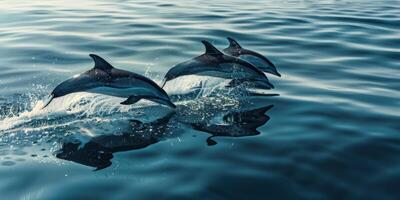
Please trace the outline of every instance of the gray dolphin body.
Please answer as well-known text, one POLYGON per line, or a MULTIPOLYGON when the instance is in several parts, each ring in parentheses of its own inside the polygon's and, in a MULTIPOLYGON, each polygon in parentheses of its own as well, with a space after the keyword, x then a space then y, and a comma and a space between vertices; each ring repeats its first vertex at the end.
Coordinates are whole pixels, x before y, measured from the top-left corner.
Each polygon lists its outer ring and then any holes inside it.
POLYGON ((162 88, 169 81, 182 76, 189 75, 194 75, 209 76, 230 79, 243 79, 257 81, 263 81, 266 85, 266 89, 270 89, 274 87, 262 71, 251 64, 241 59, 232 56, 226 55, 221 52, 217 49, 209 42, 203 40, 202 42, 206 49, 205 53, 199 56, 192 59, 176 65, 169 70, 165 76, 163 81, 162 88))
POLYGON ((237 41, 232 38, 228 37, 227 38, 229 42, 229 46, 223 50, 223 52, 229 55, 240 58, 252 64, 261 70, 267 73, 268 73, 281 77, 281 75, 277 70, 275 65, 268 59, 264 56, 254 51, 243 48, 237 41))
POLYGON ((77 92, 86 92, 102 94, 119 97, 126 98, 128 99, 120 103, 126 105, 133 104, 141 99, 145 99, 175 108, 175 105, 171 102, 167 93, 154 82, 151 80, 141 75, 131 72, 114 68, 113 66, 99 56, 90 53, 90 57, 94 60, 95 67, 81 74, 75 76, 61 83, 52 91, 50 100, 47 103, 43 108, 45 108, 55 98, 61 97, 65 95, 77 92))

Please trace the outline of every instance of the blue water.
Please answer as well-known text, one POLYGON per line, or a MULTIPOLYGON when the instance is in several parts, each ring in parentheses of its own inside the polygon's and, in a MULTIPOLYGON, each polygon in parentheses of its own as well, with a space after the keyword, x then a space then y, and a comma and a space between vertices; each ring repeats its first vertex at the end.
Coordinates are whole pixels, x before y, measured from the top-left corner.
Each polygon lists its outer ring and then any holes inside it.
MULTIPOLYGON (((219 0, 211 1, 138 1, 120 0, 22 1, 2 0, 0 8, 0 199, 267 199, 399 199, 400 178, 400 2, 388 0, 376 1, 256 1, 252 2, 219 0), (282 77, 268 76, 276 88, 266 92, 280 95, 272 97, 243 95, 241 91, 227 90, 220 87, 224 80, 207 79, 199 92, 185 98, 174 98, 178 107, 175 114, 171 114, 168 108, 144 101, 132 106, 119 106, 122 99, 84 93, 73 94, 56 100, 45 110, 40 109, 44 99, 58 83, 93 66, 89 53, 95 53, 105 58, 116 67, 142 74, 159 82, 171 66, 203 53, 204 49, 200 41, 206 39, 221 49, 227 46, 226 36, 234 37, 245 47, 267 56, 277 67, 282 77)), ((167 86, 166 91, 171 95, 186 94, 202 80, 198 77, 187 77, 167 86)))

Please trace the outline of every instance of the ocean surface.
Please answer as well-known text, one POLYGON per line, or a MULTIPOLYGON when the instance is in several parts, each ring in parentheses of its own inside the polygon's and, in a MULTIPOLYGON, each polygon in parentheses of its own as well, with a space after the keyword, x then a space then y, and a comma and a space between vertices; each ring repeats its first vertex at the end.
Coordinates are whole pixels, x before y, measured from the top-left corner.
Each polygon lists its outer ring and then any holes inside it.
POLYGON ((216 0, 212 1, 54 0, 1 0, 0 5, 0 199, 42 200, 51 199, 309 199, 400 199, 400 1, 385 0, 373 1, 358 0, 260 1, 216 0), (221 50, 229 45, 226 37, 235 38, 243 47, 262 53, 275 64, 283 77, 267 76, 276 89, 256 92, 272 95, 257 95, 244 92, 247 87, 228 89, 224 87, 226 80, 208 77, 186 76, 165 86, 177 106, 175 113, 163 106, 145 100, 129 107, 118 104, 125 99, 86 93, 76 93, 55 100, 46 109, 41 109, 43 103, 54 87, 67 78, 92 68, 94 64, 88 55, 92 53, 100 55, 116 67, 142 74, 160 83, 165 73, 174 65, 202 54, 205 50, 200 40, 208 40, 221 50))

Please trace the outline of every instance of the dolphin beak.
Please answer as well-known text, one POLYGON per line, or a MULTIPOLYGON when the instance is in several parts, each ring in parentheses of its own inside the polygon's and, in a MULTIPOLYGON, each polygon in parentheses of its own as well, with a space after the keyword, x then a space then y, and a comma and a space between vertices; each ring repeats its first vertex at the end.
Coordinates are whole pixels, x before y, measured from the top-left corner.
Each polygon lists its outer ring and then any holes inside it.
POLYGON ((161 87, 162 88, 166 85, 167 79, 165 78, 162 80, 161 87))
POLYGON ((281 75, 278 71, 274 71, 274 75, 279 76, 277 77, 281 77, 281 75))
POLYGON ((49 99, 41 109, 43 109, 49 105, 52 101, 54 99, 54 95, 52 93, 50 96, 49 94, 49 99))

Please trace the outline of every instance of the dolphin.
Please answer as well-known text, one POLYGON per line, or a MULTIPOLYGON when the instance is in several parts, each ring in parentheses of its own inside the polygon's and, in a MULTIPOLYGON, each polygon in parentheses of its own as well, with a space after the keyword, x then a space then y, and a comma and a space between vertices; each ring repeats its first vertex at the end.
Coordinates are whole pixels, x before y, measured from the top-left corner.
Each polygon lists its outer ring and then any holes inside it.
POLYGON ((187 75, 193 75, 210 76, 228 79, 244 79, 254 81, 260 81, 264 82, 268 86, 264 89, 270 89, 274 87, 269 81, 265 74, 259 69, 246 61, 242 60, 242 59, 227 55, 224 54, 217 49, 210 43, 204 40, 200 42, 202 42, 205 47, 205 53, 199 56, 184 62, 178 64, 173 67, 169 70, 165 76, 161 87, 164 87, 167 82, 176 78, 187 75))
POLYGON ((277 70, 275 65, 268 59, 264 56, 254 51, 243 48, 237 41, 232 38, 228 37, 227 38, 228 42, 229 40, 229 45, 227 48, 223 49, 223 52, 231 56, 237 57, 246 61, 252 64, 261 70, 267 73, 275 75, 281 77, 281 75, 277 70))
POLYGON ((123 105, 128 105, 136 103, 141 99, 145 99, 175 108, 175 105, 171 102, 169 97, 166 92, 150 79, 138 74, 131 72, 115 68, 101 57, 94 54, 89 55, 94 61, 95 67, 83 73, 74 76, 58 85, 50 94, 50 98, 43 108, 47 107, 53 99, 64 96, 68 94, 79 92, 86 92, 102 94, 119 97, 128 98, 124 101, 120 103, 123 105))

